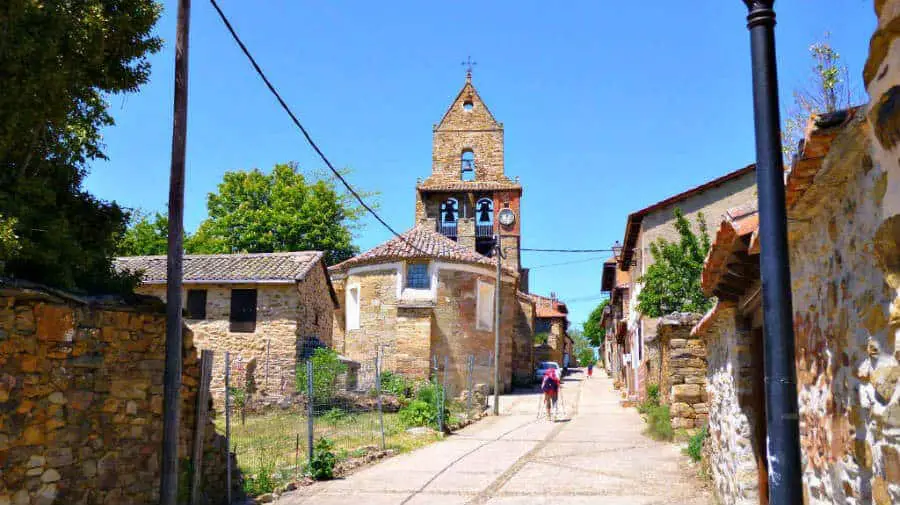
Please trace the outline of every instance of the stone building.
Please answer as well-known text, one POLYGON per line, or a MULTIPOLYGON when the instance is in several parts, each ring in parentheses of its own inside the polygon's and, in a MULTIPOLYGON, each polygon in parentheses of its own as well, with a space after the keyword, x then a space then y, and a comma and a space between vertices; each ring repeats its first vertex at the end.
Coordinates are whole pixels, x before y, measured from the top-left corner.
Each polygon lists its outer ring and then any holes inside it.
MULTIPOLYGON (((332 342, 332 316, 338 301, 320 251, 301 252, 204 255, 184 255, 184 290, 185 322, 193 330, 198 348, 216 351, 212 390, 218 397, 224 390, 224 352, 229 351, 233 362, 232 371, 239 374, 252 369, 258 393, 257 400, 276 400, 293 392, 296 363, 305 349, 317 346, 330 346, 332 342)), ((166 256, 142 256, 116 258, 117 269, 143 272, 142 282, 136 291, 166 299, 166 256)), ((247 377, 235 377, 236 384, 246 384, 247 377)))
MULTIPOLYGON (((482 255, 429 228, 417 227, 362 254, 329 268, 339 298, 346 301, 335 313, 333 347, 342 355, 362 362, 370 359, 382 348, 384 358, 383 369, 412 378, 428 379, 435 357, 439 368, 449 367, 448 381, 456 391, 465 388, 468 358, 475 355, 477 363, 487 365, 494 350, 494 303, 496 276, 496 260, 482 255)), ((522 373, 521 363, 531 364, 533 303, 518 292, 518 276, 514 270, 503 266, 500 293, 500 352, 501 386, 505 392, 511 388, 514 376, 522 373)), ((475 371, 483 382, 490 382, 491 373, 489 369, 475 371)))
POLYGON ((558 300, 556 293, 551 293, 551 297, 545 297, 533 294, 529 295, 535 306, 535 316, 534 331, 535 335, 546 334, 547 340, 545 344, 535 345, 535 361, 554 361, 565 367, 569 366, 569 362, 573 357, 573 341, 567 332, 569 323, 568 318, 568 310, 566 304, 558 300))
POLYGON ((619 387, 627 385, 629 373, 634 371, 629 367, 625 366, 630 358, 627 346, 629 342, 625 337, 627 333, 627 323, 625 318, 628 313, 628 307, 630 300, 629 292, 631 284, 629 271, 618 269, 616 258, 611 258, 604 263, 601 281, 601 291, 609 294, 611 300, 603 312, 600 325, 605 329, 603 359, 606 370, 614 380, 615 385, 619 387))
MULTIPOLYGON (((885 162, 877 142, 900 139, 900 110, 884 110, 877 104, 814 117, 786 180, 799 417, 805 502, 809 504, 870 503, 881 505, 900 502, 900 346, 900 305, 897 282, 900 263, 900 192, 892 185, 900 174, 896 155, 885 162), (893 117, 884 122, 882 113, 893 117)), ((764 503, 770 466, 766 459, 766 409, 764 391, 763 329, 759 263, 760 240, 755 202, 729 212, 719 227, 702 276, 703 291, 718 298, 717 304, 692 331, 705 340, 708 351, 708 396, 711 466, 718 495, 725 504, 764 503)))
POLYGON ((693 226, 701 214, 708 226, 719 222, 727 209, 737 206, 756 196, 755 165, 750 165, 636 211, 628 216, 621 252, 617 256, 618 268, 629 272, 631 280, 628 309, 623 315, 626 325, 627 355, 629 370, 628 395, 634 399, 641 399, 646 391, 647 376, 652 366, 647 359, 658 360, 658 353, 648 354, 646 343, 656 338, 657 319, 645 317, 635 309, 642 286, 638 281, 654 261, 650 252, 650 245, 660 239, 675 241, 679 238, 675 225, 674 210, 680 209, 693 226))
MULTIPOLYGON (((165 306, 153 297, 84 297, 23 282, 0 281, 0 483, 0 504, 124 504, 149 505, 158 503, 163 426, 163 377, 165 365, 165 306)), ((227 449, 223 435, 217 434, 211 417, 197 427, 198 392, 201 378, 200 361, 189 329, 185 329, 184 336, 178 455, 181 461, 191 461, 193 445, 199 442, 201 461, 200 503, 221 504, 225 502, 227 449)), ((233 482, 240 486, 239 474, 233 482)))
POLYGON ((489 363, 493 359, 494 339, 493 303, 496 278, 495 237, 500 236, 503 250, 501 292, 500 351, 501 387, 507 391, 513 383, 531 380, 533 358, 534 302, 523 292, 527 290, 527 274, 520 265, 520 226, 519 211, 522 186, 504 173, 503 125, 495 120, 473 85, 469 71, 464 85, 433 131, 432 175, 416 184, 415 226, 404 234, 329 269, 340 299, 346 300, 334 319, 334 349, 353 360, 370 359, 379 347, 384 349, 384 369, 419 378, 427 378, 437 359, 438 367, 450 366, 450 381, 456 389, 464 388, 467 360, 473 355, 485 370, 475 370, 482 382, 490 382, 489 363))

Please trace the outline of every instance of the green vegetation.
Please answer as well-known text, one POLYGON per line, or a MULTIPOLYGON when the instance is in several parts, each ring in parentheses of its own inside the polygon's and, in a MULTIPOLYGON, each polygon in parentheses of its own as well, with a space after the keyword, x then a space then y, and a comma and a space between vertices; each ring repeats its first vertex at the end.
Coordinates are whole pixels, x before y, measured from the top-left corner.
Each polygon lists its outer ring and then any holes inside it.
POLYGON ((677 312, 705 312, 712 306, 712 301, 703 294, 700 285, 701 274, 706 256, 710 246, 710 239, 703 214, 698 214, 697 223, 699 234, 695 234, 681 210, 676 208, 674 212, 675 227, 680 237, 679 242, 669 242, 661 238, 650 245, 650 251, 654 261, 639 280, 644 285, 638 296, 637 310, 643 314, 654 318, 677 312))
POLYGON ((258 496, 264 494, 273 492, 276 488, 278 484, 275 459, 266 459, 255 469, 254 473, 248 474, 244 474, 243 490, 249 496, 258 496))
POLYGON ((411 402, 399 411, 400 420, 404 425, 409 427, 422 426, 437 426, 438 413, 435 404, 416 399, 411 402))
POLYGON ((334 469, 337 459, 333 451, 334 443, 327 438, 322 437, 315 442, 313 449, 313 455, 311 460, 308 465, 308 474, 316 480, 327 480, 333 478, 334 474, 334 469))
POLYGON ((604 309, 609 303, 609 299, 604 299, 590 314, 587 320, 583 325, 583 332, 585 337, 590 341, 593 346, 597 347, 602 346, 605 336, 606 329, 601 324, 602 317, 604 309))
POLYGON ((117 255, 124 256, 157 255, 167 254, 168 218, 167 214, 155 213, 152 217, 140 211, 135 211, 131 216, 128 227, 122 238, 117 245, 117 255))
POLYGON ((659 385, 652 384, 647 386, 647 399, 637 406, 638 411, 645 415, 648 423, 645 432, 648 436, 657 440, 671 441, 674 436, 674 432, 671 422, 669 407, 665 405, 660 405, 659 396, 659 385))
MULTIPOLYGON (((310 358, 313 364, 313 402, 319 404, 328 403, 334 396, 337 390, 337 380, 339 376, 347 371, 347 366, 341 362, 336 352, 329 348, 321 347, 316 349, 310 358)), ((296 373, 296 390, 304 394, 307 390, 307 369, 306 362, 297 364, 296 373)))
POLYGON ((241 418, 241 423, 245 425, 247 396, 243 388, 235 387, 231 386, 228 390, 233 405, 238 408, 241 418))
POLYGON ((689 438, 687 447, 684 452, 695 462, 701 461, 702 457, 702 452, 705 440, 707 439, 709 435, 708 429, 705 425, 702 429, 689 438))
POLYGON ((381 383, 382 393, 396 396, 402 400, 412 398, 415 391, 415 382, 401 375, 388 371, 381 373, 381 383))
POLYGON ((4 259, 4 274, 61 288, 97 293, 128 292, 138 283, 135 276, 117 274, 111 266, 117 243, 124 232, 128 212, 115 203, 97 199, 82 187, 92 161, 105 159, 101 131, 114 125, 107 98, 138 91, 151 75, 148 57, 162 48, 162 41, 153 31, 162 9, 161 3, 151 0, 84 0, 76 2, 37 2, 29 0, 10 0, 4 3, 0 36, 0 70, 3 76, 3 91, 0 96, 0 209, 16 236, 18 254, 4 259))
POLYGON ((543 345, 548 343, 549 337, 549 332, 539 332, 534 334, 534 344, 539 345, 543 345))
POLYGON ((5 262, 11 259, 18 254, 20 247, 18 241, 18 237, 15 232, 15 228, 17 221, 15 218, 5 219, 0 213, 0 275, 4 270, 4 266, 5 262))

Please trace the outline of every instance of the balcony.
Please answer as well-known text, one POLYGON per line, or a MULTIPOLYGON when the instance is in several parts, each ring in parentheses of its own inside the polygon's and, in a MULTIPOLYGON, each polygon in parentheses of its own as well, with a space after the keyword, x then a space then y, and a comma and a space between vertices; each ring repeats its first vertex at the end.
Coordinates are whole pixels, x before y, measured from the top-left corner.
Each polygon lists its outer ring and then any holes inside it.
POLYGON ((484 224, 476 224, 475 230, 476 234, 476 238, 493 238, 494 234, 493 225, 490 223, 486 223, 484 224))
POLYGON ((443 235, 454 240, 457 240, 458 230, 457 223, 438 223, 438 231, 443 235))

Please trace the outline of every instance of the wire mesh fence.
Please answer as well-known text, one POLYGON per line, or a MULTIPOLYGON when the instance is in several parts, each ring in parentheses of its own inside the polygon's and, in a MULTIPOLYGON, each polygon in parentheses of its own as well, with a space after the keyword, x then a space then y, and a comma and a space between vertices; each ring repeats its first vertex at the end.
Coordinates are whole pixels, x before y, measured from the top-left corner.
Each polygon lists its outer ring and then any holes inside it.
POLYGON ((480 417, 485 411, 493 374, 493 357, 490 353, 460 356, 434 355, 425 369, 404 373, 383 369, 385 349, 374 346, 368 354, 348 359, 323 346, 315 345, 299 349, 293 374, 270 383, 278 387, 267 387, 259 374, 265 374, 265 367, 254 367, 253 362, 227 353, 219 353, 214 359, 223 361, 214 368, 222 371, 220 388, 214 390, 217 428, 226 436, 231 452, 235 453, 246 494, 253 496, 269 492, 312 473, 320 453, 328 453, 338 465, 347 464, 389 451, 406 451, 428 443, 480 417))

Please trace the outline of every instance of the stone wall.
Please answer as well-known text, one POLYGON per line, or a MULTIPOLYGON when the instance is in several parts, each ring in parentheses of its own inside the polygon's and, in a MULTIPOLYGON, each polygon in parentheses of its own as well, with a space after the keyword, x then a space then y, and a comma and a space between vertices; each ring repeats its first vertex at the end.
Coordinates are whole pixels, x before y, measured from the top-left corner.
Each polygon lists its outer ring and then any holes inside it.
POLYGON ((752 359, 749 354, 753 345, 750 332, 739 330, 737 310, 734 304, 719 301, 720 305, 715 311, 715 319, 701 335, 704 339, 707 351, 708 367, 707 371, 708 419, 709 440, 707 444, 707 456, 718 500, 725 505, 755 505, 760 503, 758 456, 765 444, 758 436, 759 423, 765 423, 765 414, 756 401, 764 393, 754 387, 752 359))
MULTIPOLYGON (((0 285, 0 462, 2 469, 1 504, 154 504, 158 502, 162 429, 165 322, 164 306, 151 298, 136 299, 127 304, 119 300, 85 300, 50 290, 0 285)), ((199 370, 199 361, 190 330, 184 330, 184 359, 179 453, 181 471, 186 472, 194 436, 199 370)), ((203 485, 213 503, 222 503, 225 487, 225 445, 210 421, 204 431, 203 485)))
POLYGON ((859 116, 838 135, 809 189, 790 211, 790 244, 800 426, 805 488, 809 504, 867 502, 882 504, 900 502, 900 372, 897 331, 896 292, 890 285, 893 274, 877 256, 893 246, 893 255, 900 237, 896 227, 882 236, 890 218, 885 215, 888 171, 869 157, 867 125, 859 116))
MULTIPOLYGON (((658 324, 659 372, 658 381, 661 401, 670 406, 672 425, 675 429, 683 428, 689 431, 706 426, 708 411, 706 385, 707 364, 706 349, 703 340, 691 334, 691 330, 701 317, 697 314, 675 313, 662 318, 658 324)), ((654 380, 651 367, 650 381, 654 380)))
POLYGON ((513 383, 518 384, 530 384, 533 380, 535 365, 533 342, 534 328, 534 314, 535 310, 534 303, 524 296, 518 296, 518 309, 515 314, 516 318, 513 334, 513 383))

